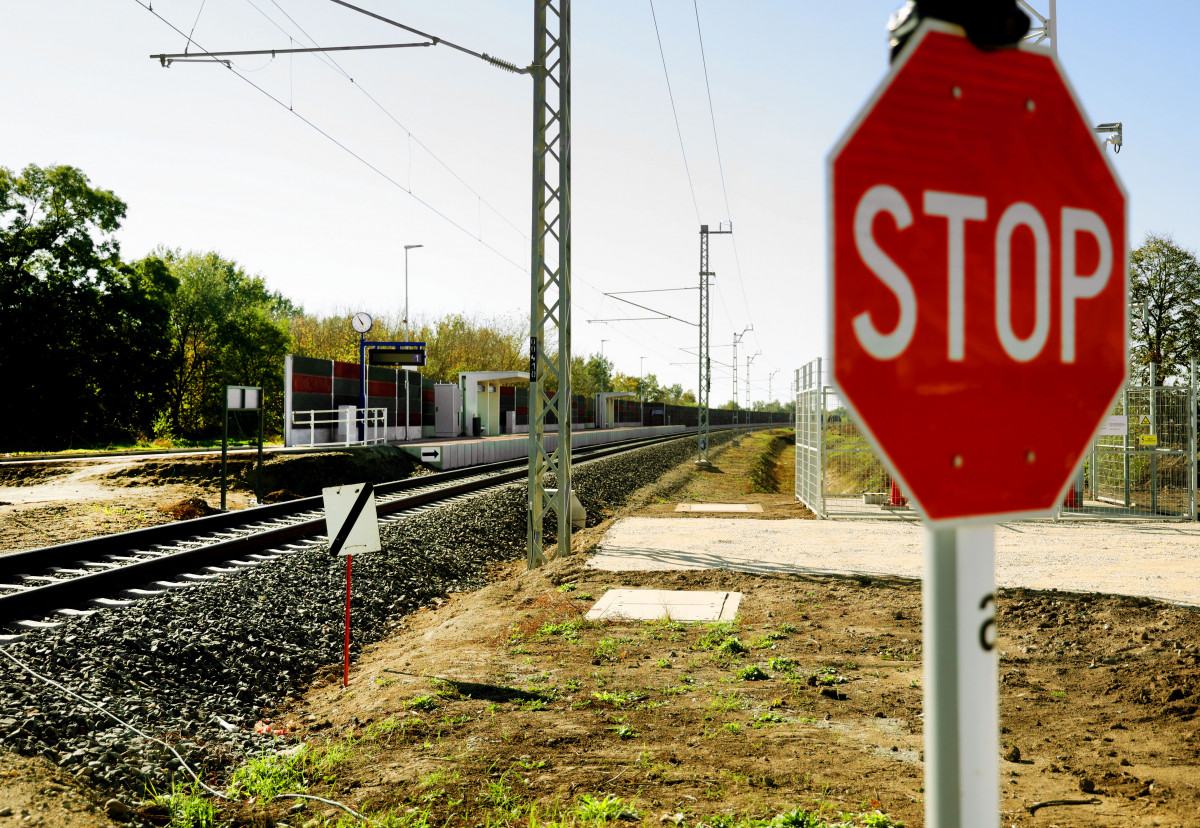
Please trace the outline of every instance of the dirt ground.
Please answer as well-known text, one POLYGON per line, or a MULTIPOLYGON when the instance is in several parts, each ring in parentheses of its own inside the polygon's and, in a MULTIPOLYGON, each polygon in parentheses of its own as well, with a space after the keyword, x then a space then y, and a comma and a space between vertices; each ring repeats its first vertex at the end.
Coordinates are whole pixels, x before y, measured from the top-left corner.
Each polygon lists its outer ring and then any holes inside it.
MULTIPOLYGON (((587 551, 603 536, 604 526, 578 533, 574 555, 529 573, 521 562, 501 568, 491 587, 457 595, 405 618, 392 637, 370 648, 354 665, 348 690, 334 665, 306 696, 269 717, 280 747, 302 741, 310 791, 382 817, 387 825, 594 823, 605 820, 727 828, 798 809, 822 814, 823 825, 847 817, 855 825, 923 825, 920 583, 903 579, 702 572, 616 573, 585 569, 587 551), (724 625, 585 620, 586 609, 612 587, 735 591, 743 594, 738 620, 724 625)), ((1013 589, 998 594, 1003 826, 1200 826, 1200 611, 1141 599, 1013 589)), ((760 503, 764 513, 728 515, 737 520, 803 516, 792 500, 791 449, 779 454, 774 471, 780 493, 749 492, 752 467, 768 447, 757 437, 713 456, 718 472, 699 475, 687 465, 616 518, 632 515, 687 516, 673 511, 676 502, 760 503)), ((310 803, 300 810, 248 808, 224 813, 237 824, 335 825, 334 808, 310 803)), ((0 778, 0 809, 59 771, 38 759, 39 781, 0 778)), ((55 821, 61 799, 43 797, 45 825, 92 824, 55 821)), ((102 487, 120 504, 129 490, 102 487)))

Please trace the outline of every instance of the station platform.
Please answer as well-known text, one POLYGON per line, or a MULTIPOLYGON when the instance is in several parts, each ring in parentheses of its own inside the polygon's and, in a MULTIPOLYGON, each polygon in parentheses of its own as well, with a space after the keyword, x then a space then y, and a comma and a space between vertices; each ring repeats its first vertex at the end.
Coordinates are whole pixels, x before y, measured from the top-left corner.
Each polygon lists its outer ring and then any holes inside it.
MULTIPOLYGON (((426 465, 445 471, 465 467, 512 460, 528 456, 528 433, 516 433, 484 437, 425 438, 415 441, 389 443, 409 453, 426 465)), ((576 430, 572 431, 572 447, 583 447, 683 432, 688 429, 682 425, 642 426, 576 430)), ((557 446, 557 435, 552 432, 545 435, 546 449, 552 452, 557 446)))

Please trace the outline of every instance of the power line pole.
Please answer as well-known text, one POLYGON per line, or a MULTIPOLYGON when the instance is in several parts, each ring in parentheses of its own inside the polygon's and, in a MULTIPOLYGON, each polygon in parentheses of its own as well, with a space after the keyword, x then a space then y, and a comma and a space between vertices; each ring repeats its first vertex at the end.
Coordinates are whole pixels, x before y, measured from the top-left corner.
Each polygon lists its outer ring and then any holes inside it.
MULTIPOLYGON (((747 407, 748 413, 752 408, 751 396, 750 367, 753 360, 762 353, 761 350, 752 355, 747 354, 746 361, 746 383, 747 407)), ((747 415, 747 424, 749 424, 749 412, 747 415)))
POLYGON ((571 246, 570 185, 571 147, 570 122, 570 0, 535 0, 534 60, 531 67, 534 79, 533 205, 531 251, 531 370, 529 400, 529 454, 527 564, 532 569, 547 561, 542 549, 542 525, 548 509, 554 509, 558 518, 557 555, 569 554, 571 539, 571 406, 570 402, 571 312, 570 250, 571 246), (557 420, 557 438, 553 452, 547 449, 545 427, 548 418, 557 420), (554 473, 558 489, 553 496, 547 494, 542 478, 545 473, 554 473), (557 334, 557 351, 552 357, 547 353, 547 335, 552 328, 557 334), (546 379, 557 380, 554 395, 546 395, 546 379))
POLYGON ((740 333, 735 333, 733 339, 733 358, 732 362, 733 372, 733 402, 734 406, 733 423, 734 429, 733 446, 740 446, 739 434, 738 399, 737 368, 737 346, 746 332, 753 330, 752 326, 748 326, 740 333))
POLYGON ((710 303, 709 276, 715 277, 715 273, 709 270, 709 234, 732 234, 732 224, 725 230, 722 222, 716 231, 710 231, 708 225, 700 225, 700 249, 699 346, 699 375, 697 399, 698 411, 698 436, 696 465, 702 468, 711 466, 708 457, 710 423, 709 414, 709 398, 711 386, 710 335, 710 303))

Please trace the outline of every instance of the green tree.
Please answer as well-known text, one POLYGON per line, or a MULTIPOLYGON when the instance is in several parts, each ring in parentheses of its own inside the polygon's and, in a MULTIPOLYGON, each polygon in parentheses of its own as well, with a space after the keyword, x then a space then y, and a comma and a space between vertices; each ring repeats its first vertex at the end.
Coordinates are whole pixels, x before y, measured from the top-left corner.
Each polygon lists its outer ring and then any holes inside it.
POLYGON ((166 380, 165 306, 175 287, 169 273, 155 259, 124 266, 115 236, 127 207, 113 192, 93 187, 84 172, 69 166, 38 167, 30 164, 18 174, 0 167, 0 372, 8 383, 8 402, 0 411, 0 437, 10 446, 53 448, 122 436, 148 428, 156 399, 166 380))
POLYGON ((1132 369, 1146 379, 1150 363, 1156 366, 1156 381, 1186 374, 1190 356, 1200 353, 1200 263, 1193 252, 1180 247, 1167 235, 1148 234, 1142 245, 1130 254, 1131 345, 1132 369))
POLYGON ((219 431, 224 385, 251 385, 263 387, 268 430, 279 430, 282 424, 283 359, 292 347, 289 320, 302 312, 280 293, 268 290, 262 278, 248 275, 237 263, 218 254, 164 250, 161 256, 180 284, 170 305, 171 372, 166 405, 172 430, 179 436, 211 436, 219 431))

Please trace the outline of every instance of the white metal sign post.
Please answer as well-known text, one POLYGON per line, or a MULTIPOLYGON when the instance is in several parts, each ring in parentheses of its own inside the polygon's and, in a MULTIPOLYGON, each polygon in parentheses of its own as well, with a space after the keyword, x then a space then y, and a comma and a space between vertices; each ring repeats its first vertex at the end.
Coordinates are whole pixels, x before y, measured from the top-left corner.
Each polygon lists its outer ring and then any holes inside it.
POLYGON ((998 679, 994 584, 994 529, 993 525, 952 529, 926 528, 925 575, 922 583, 926 815, 929 826, 964 828, 999 825, 998 728, 998 679))
POLYGON ((348 686, 350 652, 352 556, 358 554, 380 551, 381 547, 378 530, 377 512, 373 492, 373 483, 367 483, 324 488, 322 492, 326 515, 327 534, 331 539, 330 552, 335 556, 344 556, 346 560, 346 587, 343 688, 348 686))

